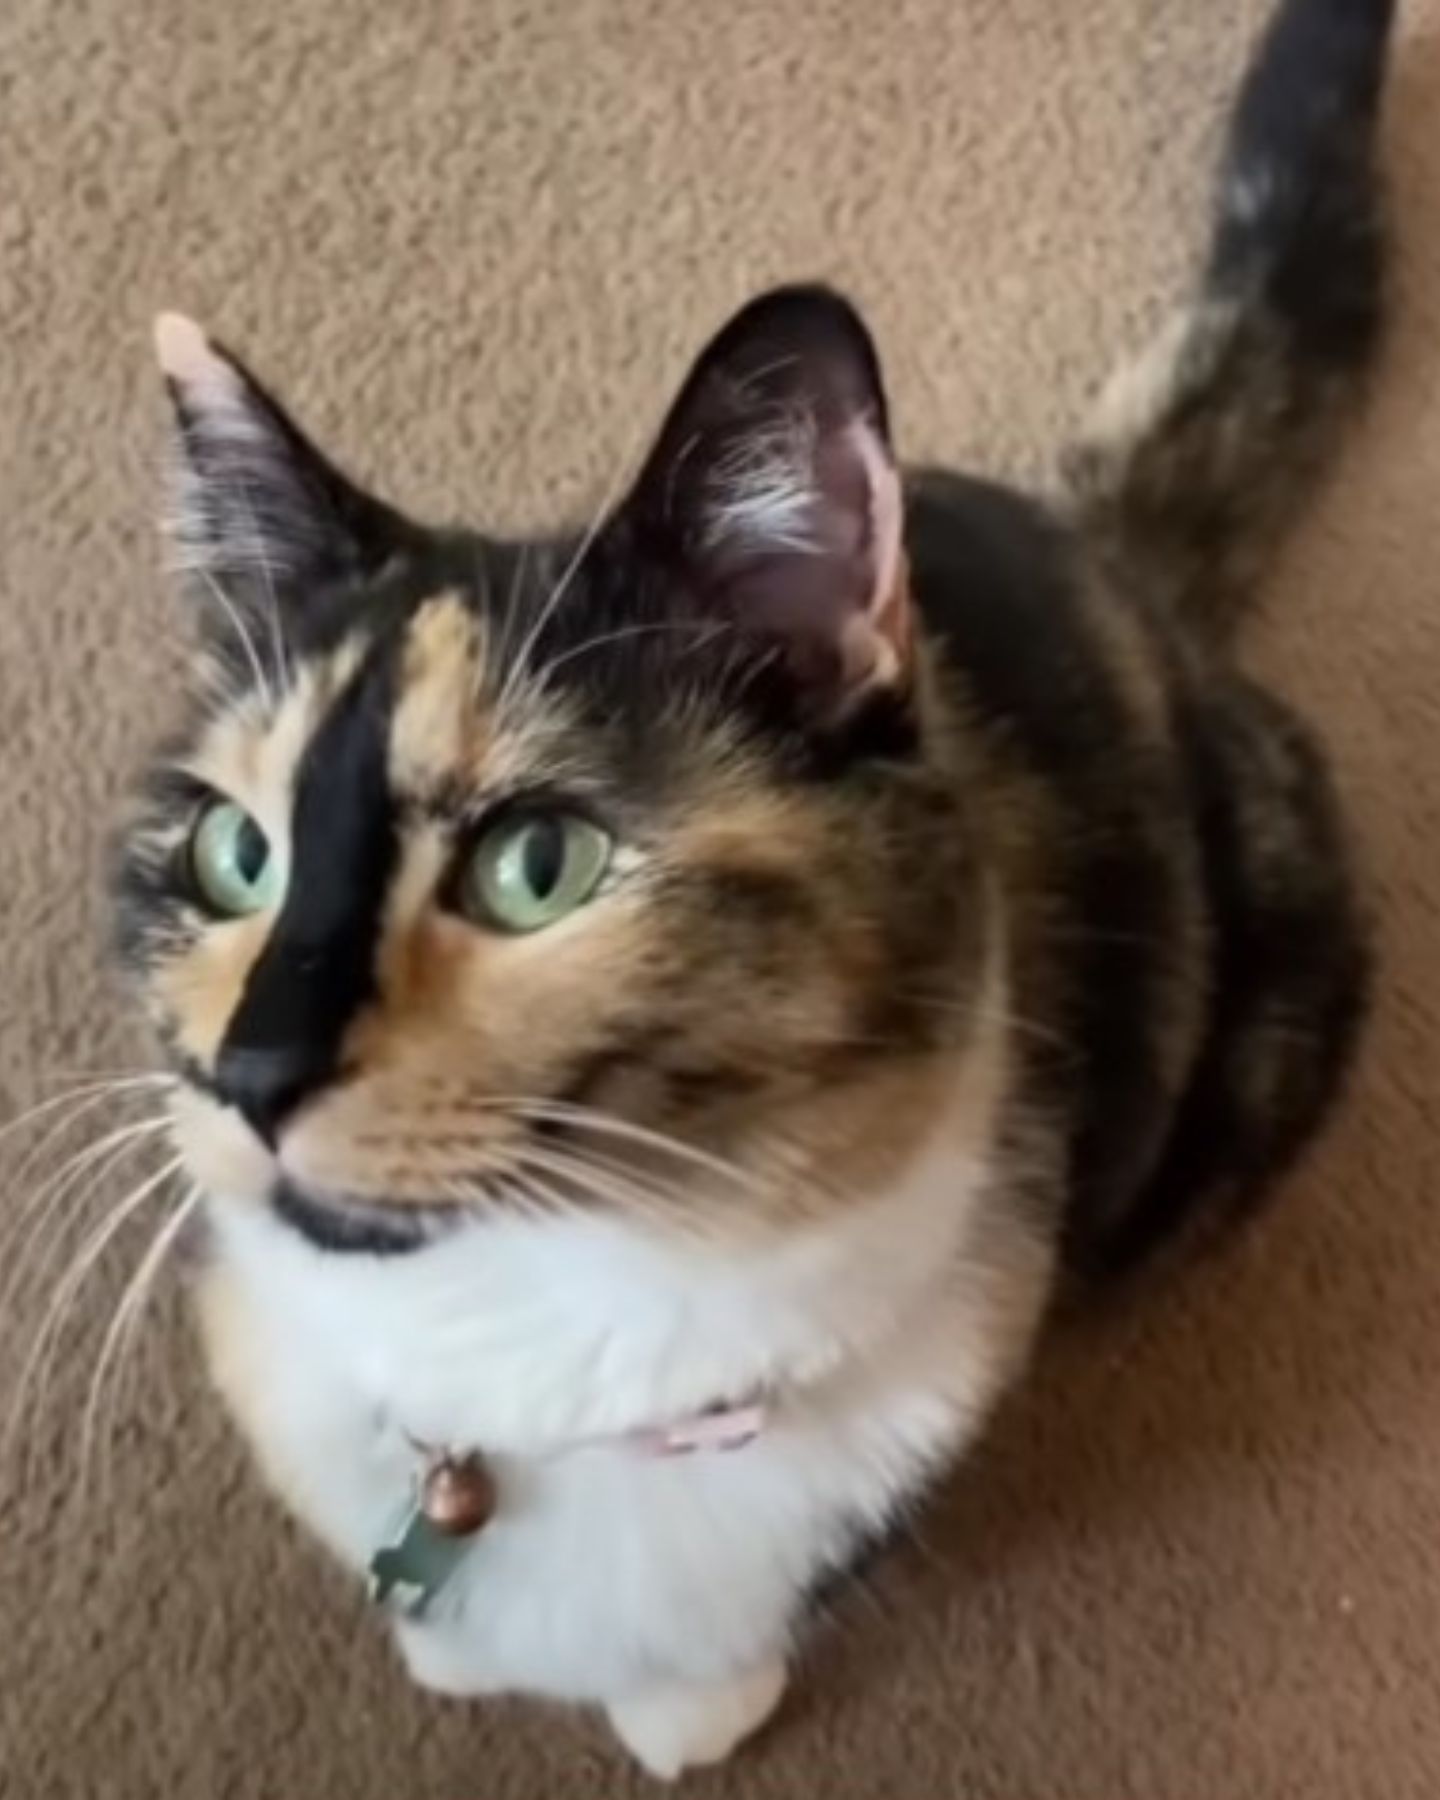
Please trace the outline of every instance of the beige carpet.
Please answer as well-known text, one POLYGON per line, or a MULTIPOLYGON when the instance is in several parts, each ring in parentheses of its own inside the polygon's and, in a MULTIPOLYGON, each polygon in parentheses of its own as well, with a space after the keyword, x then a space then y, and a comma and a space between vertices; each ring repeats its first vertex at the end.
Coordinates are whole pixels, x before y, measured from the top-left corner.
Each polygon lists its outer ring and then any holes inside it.
MULTIPOLYGON (((0 12, 0 1112, 54 1091, 58 1074, 136 1062, 99 954, 98 862, 110 803, 174 676, 151 522, 161 417, 146 344, 151 311, 178 304, 238 342, 334 444, 411 506, 517 524, 581 505, 634 446, 702 334, 760 283, 819 272, 848 284, 874 314, 908 451, 1033 470, 1105 365, 1164 305, 1199 229, 1203 169, 1224 95, 1264 0, 455 0, 6 0, 0 12)), ((815 1644, 807 1679, 766 1741, 695 1791, 748 1797, 964 1795, 970 1800, 1257 1800, 1440 1792, 1440 588, 1440 0, 1409 5, 1389 131, 1401 245, 1397 332, 1368 427, 1280 578, 1257 655, 1329 728, 1379 895, 1384 961, 1379 1012, 1348 1113, 1263 1227, 1229 1255, 1060 1340, 925 1530, 815 1644)), ((22 1800, 320 1796, 320 1800, 516 1800, 642 1790, 593 1721, 517 1706, 470 1708, 412 1694, 354 1593, 269 1508, 198 1383, 172 1291, 146 1331, 101 1483, 73 1497, 87 1359, 144 1236, 125 1236, 84 1297, 40 1422, 7 1456, 0 1530, 0 1793, 22 1800)), ((40 1313, 33 1276, 0 1331, 5 1409, 40 1313)), ((3 1206, 15 1214, 36 1180, 9 1160, 3 1206)), ((9 1222, 0 1225, 0 1288, 20 1254, 9 1222)))

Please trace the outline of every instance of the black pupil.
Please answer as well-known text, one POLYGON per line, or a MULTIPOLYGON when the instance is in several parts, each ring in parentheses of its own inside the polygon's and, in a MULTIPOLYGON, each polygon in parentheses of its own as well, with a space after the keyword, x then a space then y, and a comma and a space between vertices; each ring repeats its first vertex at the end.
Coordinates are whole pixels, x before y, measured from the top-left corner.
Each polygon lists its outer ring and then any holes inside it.
POLYGON ((268 843, 263 833, 253 820, 247 817, 241 823, 237 832, 235 859, 236 867, 245 882, 253 885, 263 872, 268 858, 268 843))
POLYGON ((522 858, 526 884, 537 899, 549 899, 558 885, 565 863, 565 832, 555 820, 540 819, 531 823, 526 830, 522 858))

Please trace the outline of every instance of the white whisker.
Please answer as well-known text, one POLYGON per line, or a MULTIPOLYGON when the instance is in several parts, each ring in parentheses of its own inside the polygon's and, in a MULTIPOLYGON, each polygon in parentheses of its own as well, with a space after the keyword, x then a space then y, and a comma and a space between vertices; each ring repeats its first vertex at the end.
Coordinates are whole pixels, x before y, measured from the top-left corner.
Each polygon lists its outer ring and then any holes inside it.
POLYGON ((273 713, 277 704, 276 692, 265 670, 251 633, 240 612, 211 569, 202 563, 198 565, 198 572, 225 613, 244 651, 266 708, 273 713))
POLYGON ((36 1078, 43 1084, 59 1080, 70 1080, 88 1083, 105 1081, 124 1086, 166 1084, 174 1084, 177 1078, 168 1072, 154 1070, 142 1071, 129 1067, 68 1067, 54 1066, 41 1071, 36 1078))
POLYGON ((497 1097, 492 1102, 517 1116, 571 1126, 576 1130, 620 1137, 680 1161, 688 1162, 748 1191, 753 1191, 761 1185, 756 1177, 735 1164, 713 1153, 660 1132, 590 1108, 558 1100, 497 1097))
MULTIPOLYGON (((443 1184, 449 1198, 467 1206, 488 1207, 495 1205, 495 1194, 487 1184, 462 1180, 452 1180, 443 1184)), ((544 1217, 547 1210, 537 1204, 534 1195, 526 1191, 521 1183, 512 1191, 509 1176, 506 1176, 505 1202, 508 1207, 518 1200, 521 1209, 533 1217, 544 1217)))
POLYGON ((99 1348, 81 1424, 78 1458, 78 1490, 83 1493, 87 1485, 92 1455, 99 1441, 98 1429, 102 1415, 107 1377, 113 1370, 111 1416, 99 1473, 105 1474, 121 1399, 125 1359, 133 1348, 144 1313, 164 1264, 203 1196, 199 1186, 192 1186, 169 1218, 161 1222, 124 1289, 99 1348))
POLYGON ((147 1075, 118 1079, 96 1079, 47 1098, 30 1107, 0 1127, 0 1143, 22 1128, 66 1105, 94 1099, 92 1104, 85 1105, 65 1120, 61 1130, 68 1129, 76 1119, 111 1097, 158 1084, 171 1085, 175 1079, 169 1076, 147 1075))
POLYGON ((8 1465, 23 1427, 32 1391, 37 1409, 42 1403, 51 1383, 54 1362, 66 1321, 87 1278, 125 1224, 181 1167, 182 1159, 178 1154, 146 1177, 109 1210, 100 1223, 83 1242, 58 1284, 38 1327, 34 1341, 19 1374, 9 1420, 0 1449, 0 1460, 8 1465))
POLYGON ((520 549, 509 583, 499 639, 497 644, 494 666, 504 669, 509 663, 512 633, 518 614, 518 600, 532 556, 531 546, 527 544, 520 549))
POLYGON ((677 620, 631 625, 600 633, 565 651, 545 665, 537 677, 542 681, 547 680, 566 663, 606 646, 633 638, 660 633, 687 633, 694 637, 697 643, 709 641, 731 629, 727 621, 709 622, 677 620))
POLYGON ((562 602, 583 562, 608 520, 623 485, 625 465, 620 465, 595 515, 546 600, 541 607, 504 679, 496 707, 497 718, 503 720, 521 681, 529 674, 529 663, 548 625, 562 602))
POLYGON ((680 1213, 676 1195, 647 1180, 613 1160, 603 1158, 588 1150, 582 1152, 563 1150, 558 1147, 527 1145, 515 1154, 516 1170, 527 1173, 533 1169, 551 1174, 624 1209, 637 1210, 653 1218, 673 1219, 687 1216, 680 1213))
POLYGON ((245 515, 253 561, 260 570, 266 593, 267 611, 270 627, 277 688, 280 693, 288 690, 292 683, 283 633, 279 598, 273 570, 252 502, 249 486, 243 479, 238 484, 238 496, 245 515))
MULTIPOLYGON (((17 1298, 32 1257, 38 1253, 51 1226, 57 1227, 57 1239, 62 1239, 67 1224, 83 1203, 83 1182, 88 1175, 97 1183, 107 1178, 131 1151, 169 1126, 164 1117, 131 1122, 82 1147, 53 1171, 24 1202, 10 1224, 3 1244, 11 1272, 0 1294, 0 1314, 17 1298), (71 1203, 71 1196, 79 1192, 82 1198, 71 1203)), ((49 1265, 50 1256, 40 1256, 36 1264, 41 1275, 49 1265)))
MULTIPOLYGON (((57 1121, 53 1120, 37 1143, 33 1144, 5 1178, 5 1187, 14 1192, 22 1191, 32 1171, 43 1166, 52 1151, 62 1144, 89 1115, 108 1105, 113 1097, 108 1093, 92 1094, 77 1103, 57 1121)), ((60 1170, 54 1170, 42 1180, 39 1188, 18 1207, 17 1222, 27 1216, 60 1170)), ((89 1142, 81 1144, 75 1155, 84 1155, 89 1142)), ((73 1159, 63 1159, 61 1165, 62 1170, 73 1159)))

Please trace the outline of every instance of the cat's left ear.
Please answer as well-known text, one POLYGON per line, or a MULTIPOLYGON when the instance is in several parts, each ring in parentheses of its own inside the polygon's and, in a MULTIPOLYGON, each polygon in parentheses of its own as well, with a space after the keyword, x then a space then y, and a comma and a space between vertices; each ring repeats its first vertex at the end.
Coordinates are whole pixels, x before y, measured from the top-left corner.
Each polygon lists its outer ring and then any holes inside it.
POLYGON ((818 718, 843 718, 868 696, 904 689, 910 672, 911 632, 900 479, 889 441, 886 404, 877 357, 866 327, 848 302, 824 287, 776 289, 743 309, 702 353, 671 411, 625 511, 646 553, 659 558, 693 603, 780 651, 818 718))
POLYGON ((174 409, 177 451, 169 529, 179 571, 237 602, 257 587, 285 602, 371 573, 397 551, 405 528, 400 516, 358 488, 329 462, 243 365, 185 316, 166 313, 155 321, 156 351, 174 409))

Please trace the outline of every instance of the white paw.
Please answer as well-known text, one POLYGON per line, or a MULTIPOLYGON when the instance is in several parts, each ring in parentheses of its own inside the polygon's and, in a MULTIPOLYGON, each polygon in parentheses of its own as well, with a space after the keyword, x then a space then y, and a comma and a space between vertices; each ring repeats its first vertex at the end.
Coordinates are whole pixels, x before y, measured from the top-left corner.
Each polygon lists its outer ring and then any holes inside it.
POLYGON ((720 1762, 767 1720, 779 1702, 787 1680, 784 1662, 778 1658, 727 1681, 704 1685, 677 1685, 648 1690, 610 1704, 606 1710, 615 1733, 645 1769, 658 1778, 672 1780, 688 1768, 720 1762))

